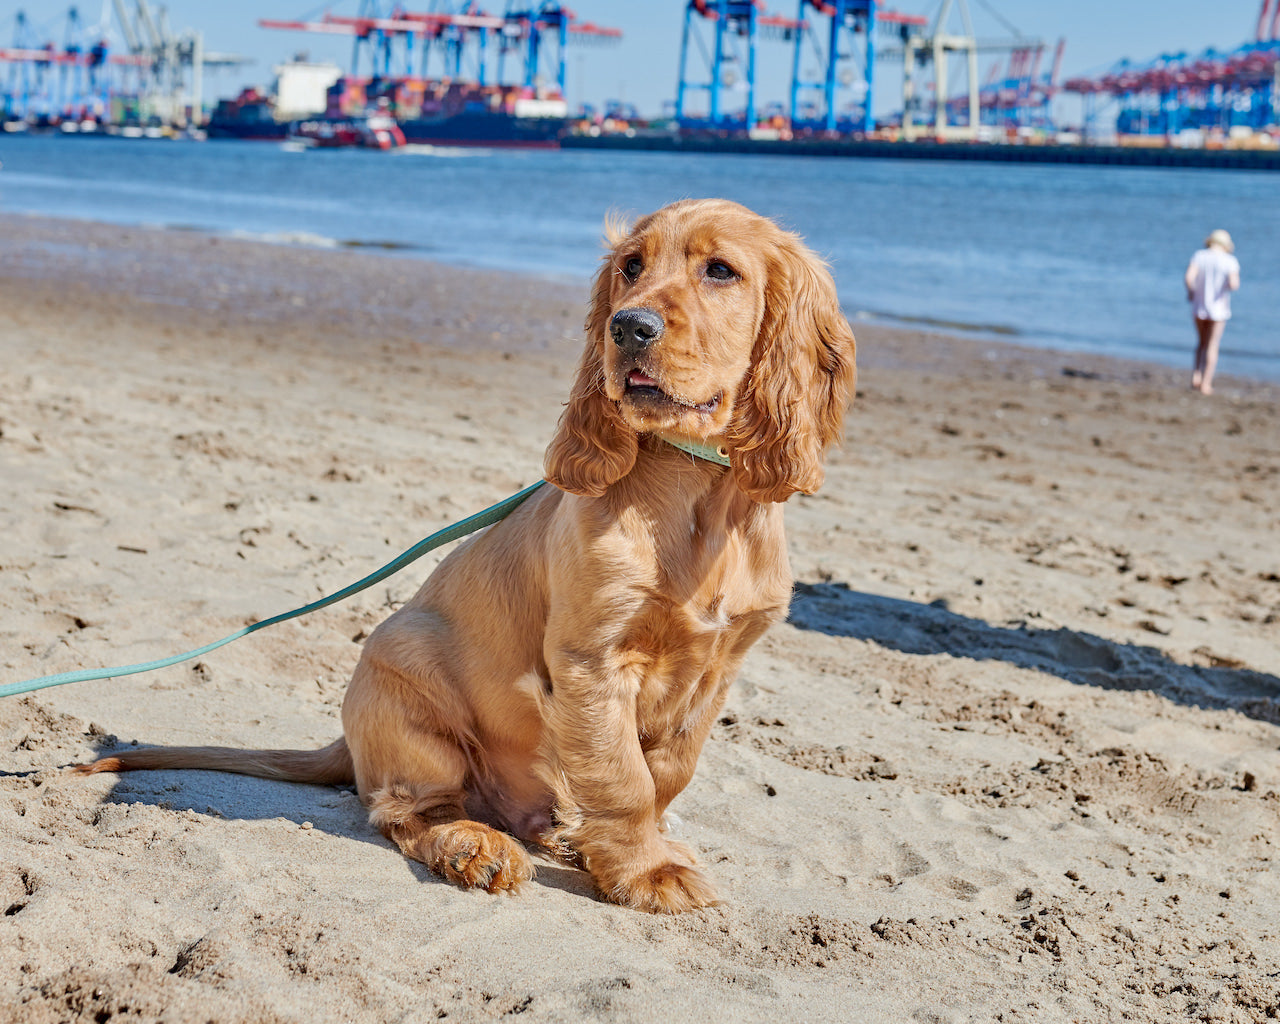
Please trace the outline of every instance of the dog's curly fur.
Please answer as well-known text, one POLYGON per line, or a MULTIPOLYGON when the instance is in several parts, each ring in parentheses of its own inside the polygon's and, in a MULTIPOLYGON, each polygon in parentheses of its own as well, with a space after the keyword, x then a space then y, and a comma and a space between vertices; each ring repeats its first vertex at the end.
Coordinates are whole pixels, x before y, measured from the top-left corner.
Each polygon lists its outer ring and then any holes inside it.
POLYGON ((823 451, 838 440, 854 377, 854 340, 826 269, 797 237, 735 203, 706 200, 675 203, 609 234, 609 249, 594 283, 582 357, 565 411, 546 455, 546 486, 505 520, 455 549, 409 602, 370 635, 343 702, 343 738, 321 751, 246 751, 203 747, 131 751, 79 767, 84 772, 170 767, 210 768, 297 781, 355 785, 374 825, 406 854, 461 885, 497 891, 517 888, 534 873, 522 840, 579 857, 604 898, 649 912, 677 912, 716 902, 715 890, 689 849, 664 835, 664 811, 692 776, 701 747, 749 646, 787 611, 791 585, 780 502, 821 485, 823 451), (610 336, 615 313, 640 309, 660 317, 661 333, 638 346, 610 336), (728 453, 729 468, 691 457, 663 438, 715 445, 728 453))

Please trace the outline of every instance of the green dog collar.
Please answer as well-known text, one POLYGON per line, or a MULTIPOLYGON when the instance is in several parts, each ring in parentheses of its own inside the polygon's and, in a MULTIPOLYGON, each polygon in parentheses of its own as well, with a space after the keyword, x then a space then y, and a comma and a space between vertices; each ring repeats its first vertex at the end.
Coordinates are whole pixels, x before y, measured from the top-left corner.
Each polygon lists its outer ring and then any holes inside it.
POLYGON ((726 467, 730 465, 727 450, 722 447, 715 447, 697 444, 681 440, 675 440, 668 438, 662 438, 666 443, 698 458, 726 467))

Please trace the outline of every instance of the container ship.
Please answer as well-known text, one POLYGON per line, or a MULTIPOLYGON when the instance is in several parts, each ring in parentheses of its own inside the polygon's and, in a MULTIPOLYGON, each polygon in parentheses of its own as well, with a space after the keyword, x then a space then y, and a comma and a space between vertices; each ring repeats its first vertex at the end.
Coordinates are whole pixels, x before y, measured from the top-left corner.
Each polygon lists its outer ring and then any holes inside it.
POLYGON ((370 135, 359 130, 363 118, 392 117, 407 144, 556 148, 571 126, 565 95, 565 47, 572 41, 612 42, 621 38, 621 31, 578 21, 570 10, 549 0, 522 5, 495 16, 482 12, 474 2, 453 2, 423 14, 406 11, 402 6, 363 0, 359 16, 345 17, 327 13, 316 21, 259 20, 260 27, 298 32, 350 35, 355 45, 350 71, 344 74, 336 65, 310 64, 300 59, 277 68, 277 84, 271 105, 265 108, 262 96, 248 93, 219 105, 209 125, 211 138, 287 138, 311 133, 329 139, 370 135), (518 71, 516 83, 505 72, 518 71))
POLYGON ((475 83, 411 78, 380 79, 339 76, 324 88, 323 110, 297 97, 301 90, 294 79, 314 76, 319 65, 293 64, 280 66, 274 97, 252 88, 218 104, 207 125, 208 137, 282 141, 288 139, 348 139, 351 145, 362 145, 369 134, 358 131, 368 118, 393 118, 404 143, 444 146, 477 146, 535 148, 555 148, 570 126, 567 104, 557 93, 537 93, 533 89, 510 85, 482 86, 475 83))
POLYGON ((557 92, 538 94, 534 89, 511 85, 482 86, 477 83, 410 78, 357 80, 343 76, 329 88, 325 116, 335 118, 353 117, 372 109, 385 111, 395 118, 407 143, 447 146, 557 147, 569 124, 567 104, 557 92))

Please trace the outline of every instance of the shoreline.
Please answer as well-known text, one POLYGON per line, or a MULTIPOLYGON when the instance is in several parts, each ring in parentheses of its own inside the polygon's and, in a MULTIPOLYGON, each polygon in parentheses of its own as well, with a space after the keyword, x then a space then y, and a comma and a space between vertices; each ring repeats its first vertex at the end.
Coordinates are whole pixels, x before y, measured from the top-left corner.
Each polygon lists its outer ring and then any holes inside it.
MULTIPOLYGON (((406 287, 420 264, 448 283, 432 292, 433 299, 463 285, 489 287, 480 283, 499 278, 515 282, 536 306, 568 304, 569 313, 548 311, 525 343, 544 351, 566 337, 577 337, 581 325, 571 312, 582 306, 589 279, 576 283, 563 276, 504 271, 439 261, 397 250, 339 243, 331 246, 222 233, 187 227, 128 225, 34 214, 0 213, 0 257, 12 274, 40 281, 67 275, 106 290, 126 291, 134 287, 139 276, 146 282, 172 277, 167 290, 146 286, 138 294, 144 302, 166 302, 177 290, 189 296, 190 309, 199 314, 236 317, 240 309, 271 301, 291 285, 287 280, 275 280, 270 253, 283 250, 299 254, 299 259, 280 264, 316 271, 329 256, 334 290, 311 297, 329 321, 362 330, 361 317, 399 337, 418 336, 429 329, 432 344, 454 347, 465 333, 467 344, 476 344, 478 333, 436 314, 424 296, 406 287), (216 260, 218 266, 256 268, 252 271, 225 270, 207 291, 180 268, 148 256, 149 243, 158 233, 170 239, 165 249, 178 251, 185 260, 208 260, 218 245, 245 255, 235 261, 216 260), (119 248, 126 254, 123 262, 108 266, 94 255, 103 248, 119 248), (385 289, 377 286, 379 275, 387 280, 385 289), (377 295, 380 301, 371 305, 368 295, 377 295)), ((1159 380, 1189 376, 1194 343, 1188 340, 1185 370, 1167 363, 1096 352, 1038 346, 999 333, 942 324, 907 322, 893 316, 854 311, 849 317, 856 334, 934 337, 944 343, 1003 353, 1009 358, 1082 373, 1159 380)), ((1233 394, 1280 387, 1280 380, 1218 372, 1219 393, 1233 394)), ((504 335, 514 336, 514 325, 495 324, 488 341, 501 342, 504 335)))
POLYGON ((1272 171, 1280 169, 1280 151, 1273 149, 1221 149, 1084 144, 1070 145, 1047 144, 1037 145, 973 142, 939 142, 925 137, 914 142, 845 138, 802 137, 791 139, 754 139, 739 135, 729 136, 708 132, 679 135, 643 133, 632 135, 568 135, 561 142, 562 149, 680 152, 810 156, 844 158, 1081 165, 1158 168, 1195 168, 1221 170, 1272 171))
MULTIPOLYGON (((322 1020, 483 1019, 518 1013, 525 1022, 742 1019, 987 1021, 1215 1020, 1257 1024, 1280 1015, 1280 875, 1280 540, 1280 386, 1227 379, 1213 400, 1193 396, 1173 369, 857 324, 860 376, 842 447, 829 454, 824 488, 785 509, 795 590, 790 616, 753 647, 675 813, 721 891, 722 905, 676 918, 651 918, 598 901, 581 871, 538 853, 538 877, 512 899, 459 891, 406 860, 374 831, 349 791, 193 771, 68 778, 62 767, 134 743, 316 748, 336 738, 344 686, 369 631, 415 591, 439 553, 345 602, 249 636, 192 663, 119 680, 67 685, 0 702, 0 1002, 27 1024, 104 1019, 261 1024, 322 1020)), ((391 257, 285 248, 178 232, 30 222, 0 242, 0 679, 172 655, 347 585, 432 531, 535 481, 579 354, 587 288, 391 257)))

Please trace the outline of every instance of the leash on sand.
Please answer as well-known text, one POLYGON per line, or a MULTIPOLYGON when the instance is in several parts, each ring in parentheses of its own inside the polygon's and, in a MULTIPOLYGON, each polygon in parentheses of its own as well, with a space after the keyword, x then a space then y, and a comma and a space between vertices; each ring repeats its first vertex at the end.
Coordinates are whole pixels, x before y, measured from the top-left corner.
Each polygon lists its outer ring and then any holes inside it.
POLYGON ((547 482, 540 481, 471 516, 428 536, 373 573, 333 594, 306 605, 248 625, 217 641, 171 657, 119 667, 70 671, 7 684, 0 684, 0 697, 12 696, 40 689, 76 682, 104 679, 142 673, 178 664, 198 657, 263 628, 319 610, 364 590, 395 573, 432 550, 468 535, 503 519, 547 482))
MULTIPOLYGON (((547 481, 541 480, 483 510, 425 538, 373 573, 333 594, 306 605, 248 625, 213 643, 167 658, 111 668, 76 670, 0 685, 0 698, 71 683, 119 677, 160 669, 194 659, 261 629, 313 612, 343 600, 387 578, 434 549, 466 536, 505 518, 547 481)), ((670 444, 697 458, 728 467, 729 463, 725 450, 664 438, 670 444)))

